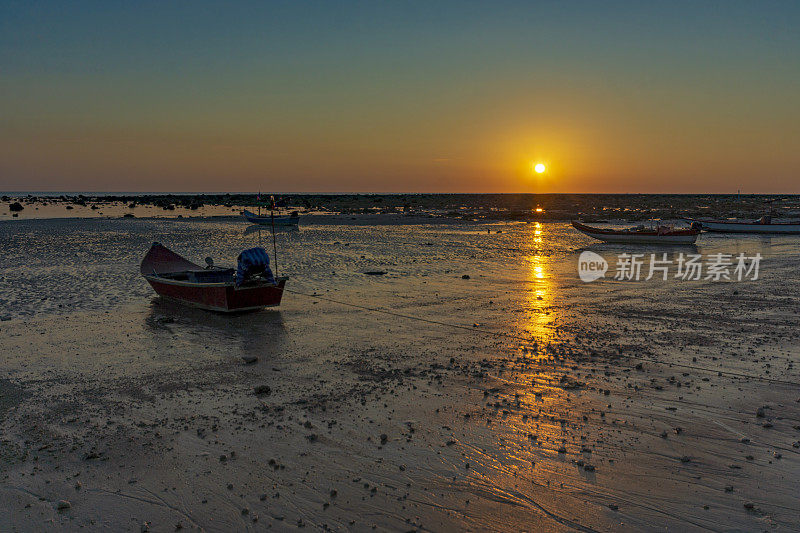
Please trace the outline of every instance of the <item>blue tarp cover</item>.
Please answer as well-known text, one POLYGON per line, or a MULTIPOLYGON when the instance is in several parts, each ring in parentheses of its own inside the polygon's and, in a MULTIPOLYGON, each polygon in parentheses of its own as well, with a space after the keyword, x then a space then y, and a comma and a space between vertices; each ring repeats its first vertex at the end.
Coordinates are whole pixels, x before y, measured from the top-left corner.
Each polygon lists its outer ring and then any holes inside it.
POLYGON ((261 274, 268 281, 274 283, 275 281, 271 270, 269 266, 269 258, 267 253, 263 248, 257 247, 242 251, 238 257, 238 263, 236 275, 236 285, 238 286, 245 282, 249 277, 261 274))

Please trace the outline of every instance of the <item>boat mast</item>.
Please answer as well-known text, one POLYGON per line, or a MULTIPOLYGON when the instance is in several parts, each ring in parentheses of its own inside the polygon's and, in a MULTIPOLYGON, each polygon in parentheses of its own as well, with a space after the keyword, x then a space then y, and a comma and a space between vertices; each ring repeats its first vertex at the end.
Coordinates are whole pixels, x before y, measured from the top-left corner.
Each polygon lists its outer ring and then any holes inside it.
POLYGON ((276 243, 275 231, 274 220, 274 211, 275 203, 274 196, 270 196, 271 204, 271 221, 272 229, 273 245, 273 249, 275 268, 275 276, 277 279, 278 273, 278 265, 276 243))

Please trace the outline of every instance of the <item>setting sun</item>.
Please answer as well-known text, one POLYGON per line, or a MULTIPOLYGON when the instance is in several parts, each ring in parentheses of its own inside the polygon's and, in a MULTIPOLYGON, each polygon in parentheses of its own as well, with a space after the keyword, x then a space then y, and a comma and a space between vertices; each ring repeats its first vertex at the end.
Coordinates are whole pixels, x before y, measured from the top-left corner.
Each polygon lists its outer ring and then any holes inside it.
POLYGON ((539 174, 544 173, 546 169, 545 165, 541 163, 538 163, 533 166, 535 172, 539 174))

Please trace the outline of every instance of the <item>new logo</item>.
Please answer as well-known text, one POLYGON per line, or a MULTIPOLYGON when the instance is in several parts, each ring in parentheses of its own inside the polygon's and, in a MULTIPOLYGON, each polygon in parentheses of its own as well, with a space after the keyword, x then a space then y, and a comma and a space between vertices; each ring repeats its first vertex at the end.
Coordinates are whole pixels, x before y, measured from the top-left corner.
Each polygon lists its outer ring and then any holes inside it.
POLYGON ((608 263, 603 257, 596 253, 587 250, 581 253, 578 260, 578 271, 580 279, 584 282, 592 282, 604 276, 608 269, 608 263))

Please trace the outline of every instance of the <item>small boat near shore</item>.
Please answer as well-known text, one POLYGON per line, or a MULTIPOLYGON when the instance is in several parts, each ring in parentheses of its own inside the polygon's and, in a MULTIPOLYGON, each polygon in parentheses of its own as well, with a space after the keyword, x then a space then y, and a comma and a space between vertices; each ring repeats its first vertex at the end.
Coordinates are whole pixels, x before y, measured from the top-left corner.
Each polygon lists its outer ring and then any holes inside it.
POLYGON ((702 230, 710 232, 725 233, 768 234, 800 234, 800 222, 772 222, 771 216, 765 216, 760 219, 753 221, 729 220, 700 219, 684 218, 686 221, 699 224, 702 230))
POLYGON ((588 226, 577 221, 573 221, 572 226, 580 232, 588 236, 605 242, 614 243, 647 244, 676 244, 683 245, 695 243, 700 231, 698 227, 680 228, 675 228, 671 226, 659 226, 652 228, 641 226, 625 229, 619 229, 599 228, 588 226))
POLYGON ((287 277, 274 278, 270 269, 266 252, 261 248, 255 248, 243 251, 239 256, 237 268, 222 268, 214 266, 210 258, 206 260, 208 266, 204 268, 188 260, 158 243, 154 242, 140 264, 140 272, 158 295, 194 307, 224 313, 255 311, 280 304, 287 277))
POLYGON ((247 221, 252 223, 261 225, 290 226, 297 226, 299 223, 299 211, 294 211, 288 215, 266 216, 258 215, 247 210, 243 210, 242 214, 247 221))

